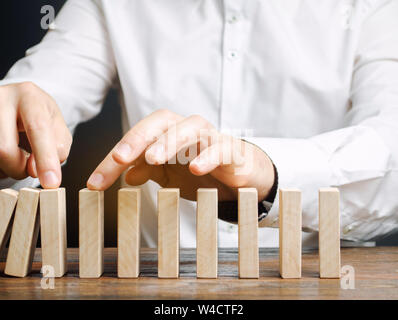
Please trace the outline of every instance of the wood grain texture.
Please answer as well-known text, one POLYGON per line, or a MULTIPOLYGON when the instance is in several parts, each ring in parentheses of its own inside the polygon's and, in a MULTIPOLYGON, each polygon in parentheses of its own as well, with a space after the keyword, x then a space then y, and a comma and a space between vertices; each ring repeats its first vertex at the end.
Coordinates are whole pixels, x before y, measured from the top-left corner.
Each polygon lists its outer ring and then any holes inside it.
POLYGON ((5 270, 5 274, 17 277, 25 277, 30 272, 34 253, 36 247, 39 229, 39 219, 38 208, 40 189, 24 188, 20 190, 14 220, 10 242, 5 270))
POLYGON ((338 188, 321 188, 319 191, 319 246, 320 278, 340 278, 340 271, 341 267, 340 258, 340 216, 339 199, 340 197, 338 188))
POLYGON ((301 195, 301 190, 291 189, 279 189, 279 236, 280 258, 280 274, 282 278, 300 278, 301 276, 302 234, 301 236, 302 222, 301 195))
POLYGON ((141 189, 137 188, 124 188, 119 190, 118 195, 118 231, 117 235, 118 247, 118 277, 125 278, 136 278, 139 276, 140 254, 140 225, 141 203, 141 189))
POLYGON ((104 191, 93 191, 86 189, 84 189, 79 192, 79 259, 80 263, 79 274, 80 278, 97 278, 102 275, 104 266, 103 264, 104 236, 104 191))
POLYGON ((158 278, 179 278, 179 189, 171 188, 163 188, 158 191, 158 278))
POLYGON ((239 188, 238 193, 238 220, 239 254, 239 278, 259 278, 259 260, 258 237, 258 206, 257 202, 258 200, 257 189, 253 188, 239 188))
POLYGON ((13 216, 18 197, 18 192, 14 190, 10 189, 0 190, 0 255, 3 251, 10 236, 13 220, 13 216))
POLYGON ((201 188, 197 190, 197 214, 196 229, 197 247, 196 251, 197 261, 197 278, 217 278, 218 254, 218 243, 217 239, 218 227, 218 202, 217 189, 213 188, 201 188))
POLYGON ((278 248, 260 248, 260 279, 247 280, 238 278, 237 249, 219 248, 219 275, 217 279, 196 279, 196 249, 181 249, 180 279, 157 279, 157 250, 143 248, 141 254, 141 273, 138 279, 118 279, 116 262, 117 248, 105 248, 105 268, 103 277, 96 279, 78 279, 78 260, 79 252, 77 248, 68 249, 68 272, 66 276, 55 280, 55 288, 51 290, 44 290, 39 286, 42 277, 40 273, 41 263, 40 249, 36 250, 31 276, 21 279, 7 277, 2 274, 4 263, 0 261, 0 299, 157 299, 209 299, 213 300, 232 299, 291 299, 295 300, 306 299, 320 299, 324 300, 335 299, 347 300, 356 299, 391 299, 398 300, 398 247, 376 247, 372 248, 341 248, 342 265, 352 265, 355 269, 355 290, 343 290, 340 285, 340 279, 319 279, 318 249, 303 249, 303 270, 301 279, 281 279, 279 273, 278 248))
POLYGON ((54 277, 62 277, 67 270, 66 257, 67 241, 66 218, 66 196, 64 187, 57 189, 52 189, 42 190, 40 194, 40 216, 41 238, 41 242, 43 262, 43 266, 52 266, 54 269, 54 277))

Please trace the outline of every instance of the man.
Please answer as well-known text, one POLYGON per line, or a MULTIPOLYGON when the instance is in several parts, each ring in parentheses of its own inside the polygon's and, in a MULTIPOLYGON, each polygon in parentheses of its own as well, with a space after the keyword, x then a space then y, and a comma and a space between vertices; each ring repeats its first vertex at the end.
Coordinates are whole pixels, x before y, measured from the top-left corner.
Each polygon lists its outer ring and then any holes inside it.
MULTIPOLYGON (((125 135, 88 179, 87 187, 104 191, 127 169, 126 182, 131 185, 145 184, 142 233, 147 246, 156 246, 156 190, 160 186, 180 187, 183 199, 181 206, 181 246, 195 246, 194 194, 198 187, 218 187, 220 202, 220 217, 226 220, 235 220, 236 187, 255 187, 258 191, 260 226, 277 227, 278 204, 277 187, 297 187, 303 191, 303 230, 317 231, 317 191, 319 187, 334 186, 340 188, 342 237, 349 240, 368 240, 392 231, 398 227, 398 200, 393 190, 397 189, 398 132, 398 1, 374 0, 341 1, 179 0, 149 1, 69 0, 57 17, 54 27, 38 46, 28 50, 27 57, 17 62, 0 85, 0 151, 1 187, 33 185, 38 177, 43 188, 57 188, 61 182, 60 164, 67 159, 71 143, 71 133, 78 123, 94 117, 100 110, 104 98, 110 86, 118 86, 123 107, 125 135), (189 163, 169 163, 190 146, 197 146, 200 154, 188 158, 189 163), (28 153, 18 146, 18 131, 26 132, 32 152, 28 153), (231 133, 241 130, 244 136, 231 138, 231 133)), ((236 226, 220 220, 220 246, 237 246, 236 226)), ((277 229, 261 228, 259 234, 259 246, 277 246, 277 229)), ((304 245, 311 243, 315 235, 305 234, 304 245)))

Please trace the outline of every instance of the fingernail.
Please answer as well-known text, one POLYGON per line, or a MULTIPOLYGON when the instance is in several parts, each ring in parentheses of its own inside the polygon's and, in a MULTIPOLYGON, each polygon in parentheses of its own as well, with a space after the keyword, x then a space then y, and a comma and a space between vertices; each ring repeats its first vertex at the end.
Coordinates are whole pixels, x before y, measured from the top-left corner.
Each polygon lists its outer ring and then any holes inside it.
POLYGON ((196 160, 192 160, 190 163, 190 166, 199 167, 200 160, 194 159, 196 160))
POLYGON ((191 162, 191 163, 196 166, 199 167, 203 166, 207 164, 208 164, 207 161, 206 157, 198 157, 191 162))
POLYGON ((125 143, 120 143, 120 144, 116 146, 115 151, 116 154, 121 158, 127 161, 129 161, 132 153, 132 150, 129 144, 125 143))
POLYGON ((91 175, 88 181, 88 184, 96 188, 100 188, 104 180, 104 178, 102 174, 98 173, 93 173, 95 174, 91 175))
POLYGON ((159 162, 164 160, 164 146, 162 145, 157 145, 150 148, 149 153, 152 159, 153 159, 159 162))
POLYGON ((58 179, 56 174, 52 171, 48 171, 44 173, 43 178, 42 184, 47 188, 55 188, 57 187, 59 183, 59 179, 58 179))

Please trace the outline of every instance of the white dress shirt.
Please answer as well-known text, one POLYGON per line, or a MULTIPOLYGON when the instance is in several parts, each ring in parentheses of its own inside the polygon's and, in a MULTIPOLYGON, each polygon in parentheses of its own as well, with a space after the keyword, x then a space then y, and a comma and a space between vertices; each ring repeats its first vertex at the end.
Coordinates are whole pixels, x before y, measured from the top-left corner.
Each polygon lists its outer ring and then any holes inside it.
MULTIPOLYGON (((0 84, 33 81, 56 100, 71 131, 81 122, 90 119, 100 112, 105 95, 111 86, 118 86, 124 111, 123 123, 126 130, 156 109, 166 108, 182 115, 200 114, 221 130, 248 130, 251 136, 245 138, 262 148, 275 163, 279 174, 279 187, 301 189, 303 198, 303 231, 316 231, 318 227, 318 188, 330 186, 338 187, 341 193, 341 235, 344 240, 367 240, 390 232, 398 226, 398 0, 373 0, 152 0, 69 0, 56 18, 55 25, 40 44, 28 50, 27 57, 17 62, 0 84)), ((157 246, 156 190, 158 186, 151 182, 144 186, 142 233, 147 246, 157 246)), ((181 247, 195 247, 195 203, 181 200, 181 247)), ((237 246, 237 226, 219 221, 219 246, 224 247, 237 246)), ((278 230, 274 228, 261 228, 259 232, 259 246, 278 246, 278 230)), ((265 227, 276 227, 278 223, 278 194, 271 210, 262 223, 265 227)), ((12 186, 16 181, 8 179, 0 181, 0 187, 12 186)), ((314 232, 304 235, 305 241, 314 238, 314 232)), ((35 184, 33 178, 18 185, 35 184)))

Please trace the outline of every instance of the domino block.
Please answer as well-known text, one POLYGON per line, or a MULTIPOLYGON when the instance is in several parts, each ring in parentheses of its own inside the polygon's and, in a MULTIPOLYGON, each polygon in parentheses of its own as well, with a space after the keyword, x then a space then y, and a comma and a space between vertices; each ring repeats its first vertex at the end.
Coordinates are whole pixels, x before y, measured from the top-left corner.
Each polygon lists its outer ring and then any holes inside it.
POLYGON ((340 278, 340 221, 339 198, 339 190, 336 188, 321 188, 319 191, 319 241, 320 275, 321 278, 340 278))
POLYGON ((238 266, 240 278, 259 278, 259 260, 258 237, 258 199, 257 190, 254 188, 239 188, 238 193, 238 223, 239 261, 238 266))
POLYGON ((141 201, 141 190, 138 188, 124 188, 119 190, 118 195, 118 268, 118 277, 127 278, 137 278, 139 275, 140 249, 140 223, 141 201))
POLYGON ((95 191, 84 189, 79 192, 79 276, 82 278, 97 278, 102 275, 104 267, 104 257, 103 253, 104 249, 104 191, 95 191))
POLYGON ((171 188, 163 188, 158 191, 158 278, 179 278, 179 189, 171 188))
POLYGON ((39 215, 37 211, 40 191, 39 189, 24 188, 20 190, 12 230, 11 238, 6 261, 5 274, 18 277, 25 277, 31 270, 34 253, 36 247, 39 229, 39 215))
POLYGON ((66 254, 67 248, 66 213, 66 197, 64 188, 59 189, 52 189, 42 190, 40 193, 40 216, 41 236, 42 258, 42 262, 43 266, 52 266, 54 269, 54 277, 62 277, 67 270, 67 258, 66 254))
POLYGON ((197 278, 217 278, 218 256, 217 230, 218 212, 218 206, 217 189, 209 189, 201 188, 197 190, 197 221, 196 225, 197 239, 197 278))
POLYGON ((9 238, 10 237, 13 219, 13 216, 18 197, 18 192, 14 190, 10 189, 0 190, 0 255, 4 248, 9 238))
POLYGON ((302 222, 301 195, 301 191, 296 189, 279 189, 279 225, 280 267, 280 274, 282 278, 301 278, 301 266, 302 234, 301 236, 302 222))

